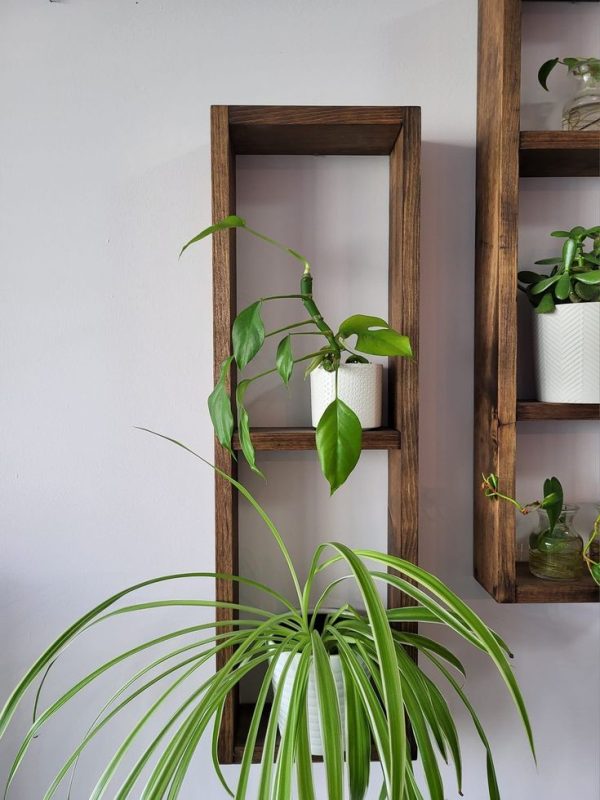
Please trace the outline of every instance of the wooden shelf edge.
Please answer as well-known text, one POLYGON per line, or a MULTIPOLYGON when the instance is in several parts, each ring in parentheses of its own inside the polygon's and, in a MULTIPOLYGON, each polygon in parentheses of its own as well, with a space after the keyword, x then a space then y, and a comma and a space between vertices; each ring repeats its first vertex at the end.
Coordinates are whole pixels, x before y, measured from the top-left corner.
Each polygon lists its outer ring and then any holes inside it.
MULTIPOLYGON (((250 432, 255 450, 260 451, 291 451, 316 450, 315 432, 313 428, 261 428, 252 428, 250 432)), ((363 431, 362 450, 393 450, 400 449, 401 437, 400 431, 392 428, 381 428, 363 431)), ((236 430, 233 439, 233 450, 240 450, 239 437, 236 430)))
POLYGON ((600 404, 588 403, 584 404, 574 403, 546 403, 538 401, 517 401, 517 421, 565 420, 600 420, 600 404))
POLYGON ((517 562, 516 569, 517 580, 516 589, 516 603, 567 603, 600 602, 600 589, 587 572, 579 581, 553 581, 537 578, 530 573, 527 562, 517 562))
POLYGON ((600 131, 520 131, 519 170, 520 177, 594 177, 600 175, 600 131))

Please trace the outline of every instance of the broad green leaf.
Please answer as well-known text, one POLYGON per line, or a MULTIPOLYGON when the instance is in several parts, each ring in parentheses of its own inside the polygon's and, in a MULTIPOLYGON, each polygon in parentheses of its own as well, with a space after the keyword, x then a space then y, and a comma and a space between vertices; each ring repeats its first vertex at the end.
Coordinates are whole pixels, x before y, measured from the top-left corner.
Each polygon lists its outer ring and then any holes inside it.
POLYGON ((569 295, 571 287, 571 277, 568 273, 564 273, 556 284, 555 289, 555 293, 557 298, 561 300, 567 299, 569 295))
POLYGON ((551 293, 548 293, 543 295, 540 301, 536 307, 535 305, 535 313, 548 313, 553 311, 555 307, 554 299, 551 293))
POLYGON ((226 384, 230 367, 234 357, 229 357, 221 364, 220 376, 218 381, 208 399, 208 407, 211 420, 218 440, 223 447, 233 454, 231 446, 231 440, 233 433, 234 425, 233 414, 231 408, 231 401, 226 389, 226 384))
POLYGON ((319 421, 316 431, 316 445, 323 474, 329 483, 331 495, 344 483, 356 465, 360 456, 362 437, 362 430, 358 417, 342 400, 336 398, 326 409, 319 421))
POLYGON ((574 279, 582 283, 593 285, 600 284, 600 269, 574 275, 574 279))
POLYGON ((548 276, 530 271, 520 271, 517 276, 518 280, 523 283, 530 284, 534 284, 545 278, 549 277, 548 276))
POLYGON ((551 286, 559 281, 561 274, 558 274, 542 280, 532 286, 531 293, 535 295, 539 294, 547 290, 551 286))
POLYGON ((543 63, 538 72, 538 80, 543 89, 548 91, 547 82, 548 78, 554 67, 560 62, 558 57, 549 60, 543 63))
POLYGON ((284 384, 287 386, 291 377, 294 365, 291 344, 291 337, 288 333, 278 344, 276 355, 276 368, 284 384))
POLYGON ((563 505, 563 489, 561 483, 555 476, 545 480, 543 488, 544 498, 542 502, 542 506, 546 511, 549 522, 549 530, 551 534, 561 514, 563 505))
POLYGON ((590 302, 591 301, 596 301, 600 299, 600 285, 596 285, 579 282, 575 282, 574 287, 574 292, 581 300, 590 302))
POLYGON ((187 248, 193 244, 218 231, 247 226, 245 220, 238 216, 232 215, 226 217, 222 220, 206 228, 184 245, 180 252, 180 257, 187 248))
POLYGON ((252 443, 249 424, 248 412, 243 404, 245 393, 251 381, 247 379, 240 382, 236 390, 237 419, 238 423, 238 434, 241 448, 247 462, 251 469, 262 477, 265 476, 256 464, 255 451, 252 443))
POLYGON ((232 326, 232 340, 234 357, 239 368, 243 370, 261 349, 265 338, 265 330, 261 315, 262 301, 259 300, 247 307, 238 314, 232 326))
POLYGON ((576 243, 571 237, 564 242, 562 253, 563 268, 565 272, 569 271, 575 255, 577 247, 576 243))
POLYGON ((412 351, 409 337, 405 336, 390 328, 387 322, 381 318, 364 315, 355 315, 346 319, 340 326, 338 334, 343 340, 353 335, 357 336, 355 350, 372 355, 412 357, 412 351))

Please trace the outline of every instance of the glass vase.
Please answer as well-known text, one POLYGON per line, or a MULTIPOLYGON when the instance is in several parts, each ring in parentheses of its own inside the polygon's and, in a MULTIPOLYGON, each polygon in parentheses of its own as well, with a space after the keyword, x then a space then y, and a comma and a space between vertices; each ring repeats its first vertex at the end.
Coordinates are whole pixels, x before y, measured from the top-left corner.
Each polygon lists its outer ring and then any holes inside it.
MULTIPOLYGON (((594 539, 591 544, 588 554, 593 561, 598 562, 600 561, 600 536, 594 539)), ((594 507, 596 511, 596 516, 600 515, 600 503, 595 503, 594 507)), ((593 526, 589 533, 588 540, 591 536, 593 532, 593 526)))
POLYGON ((562 118, 562 130, 587 130, 591 131, 600 130, 600 65, 595 61, 582 60, 569 70, 569 74, 573 76, 577 82, 577 91, 573 98, 564 106, 562 118))
POLYGON ((577 505, 565 505, 554 529, 550 534, 548 517, 544 510, 538 510, 540 524, 538 530, 530 535, 529 542, 529 568, 531 573, 537 577, 549 580, 577 580, 582 577, 584 569, 583 553, 583 541, 573 528, 573 519, 578 509, 577 505))

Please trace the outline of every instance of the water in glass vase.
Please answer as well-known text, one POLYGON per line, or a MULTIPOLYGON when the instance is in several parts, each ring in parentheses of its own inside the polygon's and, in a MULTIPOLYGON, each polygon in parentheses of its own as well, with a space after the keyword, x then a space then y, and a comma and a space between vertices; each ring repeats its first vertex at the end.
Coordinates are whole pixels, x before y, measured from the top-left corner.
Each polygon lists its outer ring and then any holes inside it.
POLYGON ((531 534, 529 540, 529 568, 531 573, 537 577, 549 580, 577 580, 582 577, 584 569, 584 561, 582 556, 583 546, 583 540, 575 531, 573 527, 573 519, 578 509, 577 505, 565 505, 554 529, 550 534, 548 519, 545 510, 539 510, 540 526, 537 532, 531 534))
POLYGON ((581 60, 568 71, 578 81, 577 94, 563 107, 562 124, 563 130, 587 130, 591 131, 600 130, 600 63, 597 59, 581 60))

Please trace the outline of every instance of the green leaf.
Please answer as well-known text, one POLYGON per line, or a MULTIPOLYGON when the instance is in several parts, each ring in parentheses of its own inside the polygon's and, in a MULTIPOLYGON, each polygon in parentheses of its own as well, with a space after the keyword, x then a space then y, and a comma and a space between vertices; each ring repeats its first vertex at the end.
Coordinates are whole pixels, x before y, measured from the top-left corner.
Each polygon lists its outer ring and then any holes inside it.
POLYGON ((346 733, 345 737, 347 752, 348 781, 350 794, 350 800, 363 800, 369 784, 371 740, 369 724, 356 686, 346 663, 342 660, 346 706, 346 733))
POLYGON ((555 231, 554 231, 549 234, 553 237, 560 238, 568 238, 570 234, 569 231, 559 230, 555 231))
POLYGON ((577 248, 576 242, 572 238, 568 238, 565 242, 563 246, 562 255, 563 267, 564 271, 569 271, 575 255, 577 248))
POLYGON ((263 301, 259 300, 249 306, 239 313, 233 324, 232 331, 232 340, 234 357, 239 368, 244 369, 260 350, 264 342, 265 336, 265 331, 260 311, 263 301))
POLYGON ((549 60, 543 63, 538 72, 538 80, 543 89, 548 90, 547 84, 547 80, 554 67, 560 62, 558 57, 549 60))
POLYGON ((216 232, 233 228, 242 227, 246 226, 245 220, 238 216, 234 215, 230 215, 203 230, 184 245, 180 252, 180 257, 189 246, 199 241, 216 232))
POLYGON ((600 563, 594 562, 588 562, 590 573, 595 582, 600 586, 600 563))
POLYGON ((257 467, 255 457, 255 451, 251 439, 248 413, 243 404, 245 393, 251 381, 248 379, 240 382, 236 390, 237 417, 238 419, 238 433, 241 449, 248 464, 253 471, 262 477, 265 477, 261 470, 257 467))
POLYGON ((563 273, 560 278, 555 287, 555 293, 557 298, 561 300, 568 299, 571 288, 571 276, 567 273, 563 273))
POLYGON ((412 357, 412 351, 409 337, 405 336, 390 328, 387 322, 381 318, 358 314, 348 318, 340 325, 338 336, 343 340, 353 335, 357 335, 355 350, 372 355, 412 357))
POLYGON ((545 291, 551 286, 556 283, 560 280, 561 274, 558 274, 542 280, 535 284, 531 288, 531 293, 535 295, 539 294, 545 291))
POLYGON ((563 503, 563 489, 561 483, 555 476, 545 480, 543 489, 544 493, 544 498, 540 506, 545 509, 549 520, 549 532, 552 533, 562 511, 563 503))
POLYGON ((589 272, 581 273, 577 274, 573 276, 576 281, 586 284, 593 285, 600 284, 600 270, 594 270, 589 272))
POLYGON ((580 282, 575 282, 574 287, 574 291, 578 298, 588 302, 600 300, 600 286, 596 285, 590 285, 580 282))
POLYGON ((554 311, 555 305, 551 292, 543 295, 539 303, 535 308, 535 313, 548 313, 554 311))
POLYGON ((518 280, 523 283, 530 284, 534 284, 548 277, 547 275, 540 274, 530 271, 520 271, 517 276, 518 280))
POLYGON ((541 259, 534 262, 537 265, 553 265, 562 263, 562 257, 552 257, 550 258, 541 259))
POLYGON ((316 690, 318 702, 320 726, 329 800, 343 800, 343 737, 336 685, 333 675, 328 655, 319 634, 313 630, 311 637, 316 690))
POLYGON ((219 379, 208 399, 208 407, 211 420, 219 443, 232 454, 231 439, 233 434, 234 424, 230 398, 226 389, 226 383, 229 371, 233 358, 231 356, 224 360, 221 366, 219 379))
POLYGON ((288 334, 279 342, 276 353, 276 368, 284 384, 287 386, 291 377, 294 365, 291 344, 291 336, 288 334))
POLYGON ((362 437, 362 429, 357 416, 342 400, 336 398, 326 409, 319 421, 316 431, 316 445, 323 474, 330 484, 331 495, 344 483, 356 465, 360 456, 362 437))

